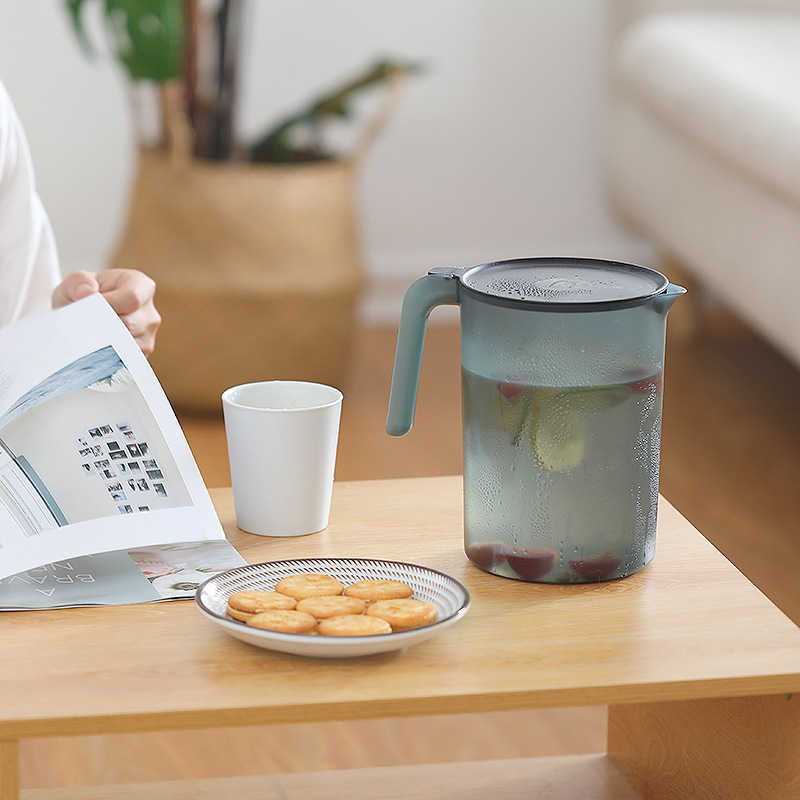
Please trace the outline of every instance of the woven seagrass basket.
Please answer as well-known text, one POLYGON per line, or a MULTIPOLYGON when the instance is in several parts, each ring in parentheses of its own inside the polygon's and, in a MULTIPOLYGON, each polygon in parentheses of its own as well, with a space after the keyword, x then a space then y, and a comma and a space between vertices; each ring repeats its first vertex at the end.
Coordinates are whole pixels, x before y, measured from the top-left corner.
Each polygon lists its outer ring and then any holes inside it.
POLYGON ((240 382, 275 379, 313 380, 339 386, 347 364, 357 302, 363 275, 358 239, 353 162, 348 160, 289 165, 211 162, 173 158, 164 150, 143 150, 126 228, 114 260, 114 267, 140 269, 157 281, 156 303, 163 319, 151 363, 175 409, 219 412, 221 391, 240 382))

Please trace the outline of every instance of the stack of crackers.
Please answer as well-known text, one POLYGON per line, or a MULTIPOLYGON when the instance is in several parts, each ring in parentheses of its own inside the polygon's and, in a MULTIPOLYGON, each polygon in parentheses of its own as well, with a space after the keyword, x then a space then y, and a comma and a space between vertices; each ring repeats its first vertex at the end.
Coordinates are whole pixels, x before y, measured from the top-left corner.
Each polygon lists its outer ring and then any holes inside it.
POLYGON ((356 636, 385 634, 419 627, 436 621, 436 608, 429 603, 414 598, 412 588, 402 581, 384 578, 364 579, 345 586, 341 581, 329 574, 305 573, 285 577, 276 584, 274 590, 255 589, 236 592, 228 598, 227 612, 234 619, 260 629, 288 633, 336 636, 356 636))

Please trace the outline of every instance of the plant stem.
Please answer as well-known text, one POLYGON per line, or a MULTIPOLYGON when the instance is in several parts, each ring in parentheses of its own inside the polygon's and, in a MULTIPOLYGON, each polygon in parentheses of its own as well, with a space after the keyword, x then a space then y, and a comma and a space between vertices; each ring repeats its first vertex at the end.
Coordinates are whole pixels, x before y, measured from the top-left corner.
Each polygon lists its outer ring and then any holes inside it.
POLYGON ((219 54, 218 58, 217 105, 213 158, 224 160, 231 158, 234 145, 233 128, 233 116, 236 94, 237 63, 242 24, 242 0, 224 0, 219 10, 217 30, 219 54))
POLYGON ((194 132, 194 156, 201 158, 219 160, 230 159, 234 145, 232 129, 236 82, 236 68, 241 30, 242 0, 221 0, 216 11, 201 6, 197 0, 185 0, 186 36, 185 70, 188 84, 187 110, 194 132))

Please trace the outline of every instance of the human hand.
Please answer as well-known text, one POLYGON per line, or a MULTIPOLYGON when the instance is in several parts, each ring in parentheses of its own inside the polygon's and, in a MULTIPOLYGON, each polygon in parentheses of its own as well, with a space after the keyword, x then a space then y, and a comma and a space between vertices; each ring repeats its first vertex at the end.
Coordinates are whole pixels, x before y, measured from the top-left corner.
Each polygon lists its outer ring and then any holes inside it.
POLYGON ((162 320, 154 304, 155 282, 145 274, 137 270, 125 269, 109 269, 99 272, 77 271, 70 273, 54 291, 52 297, 53 308, 57 308, 99 292, 117 313, 137 342, 146 356, 154 350, 156 332, 162 320))

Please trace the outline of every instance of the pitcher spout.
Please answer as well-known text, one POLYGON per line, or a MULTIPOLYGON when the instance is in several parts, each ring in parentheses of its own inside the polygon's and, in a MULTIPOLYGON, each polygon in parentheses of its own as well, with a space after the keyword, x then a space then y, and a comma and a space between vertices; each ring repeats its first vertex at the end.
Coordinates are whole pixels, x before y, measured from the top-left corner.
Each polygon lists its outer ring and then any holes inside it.
POLYGON ((686 293, 687 290, 683 287, 669 283, 664 292, 657 295, 653 298, 654 306, 657 312, 665 315, 679 297, 686 293))

